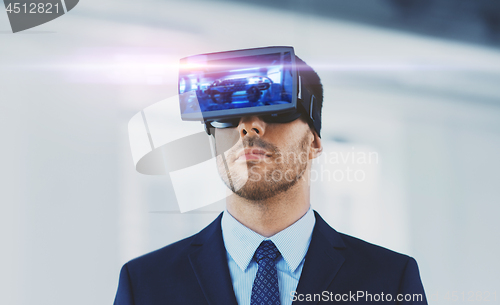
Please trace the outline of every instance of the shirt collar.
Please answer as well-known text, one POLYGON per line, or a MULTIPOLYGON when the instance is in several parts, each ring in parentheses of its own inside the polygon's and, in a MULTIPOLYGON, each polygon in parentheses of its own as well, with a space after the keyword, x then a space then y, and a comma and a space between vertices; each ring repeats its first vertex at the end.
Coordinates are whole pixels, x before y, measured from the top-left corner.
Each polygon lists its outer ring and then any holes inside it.
POLYGON ((242 224, 237 220, 226 210, 224 211, 221 222, 223 238, 226 250, 242 271, 245 271, 248 267, 256 250, 262 241, 267 240, 271 240, 276 246, 291 271, 294 272, 303 260, 307 252, 315 223, 315 218, 311 208, 309 208, 305 215, 288 227, 272 236, 267 238, 253 231, 242 224))

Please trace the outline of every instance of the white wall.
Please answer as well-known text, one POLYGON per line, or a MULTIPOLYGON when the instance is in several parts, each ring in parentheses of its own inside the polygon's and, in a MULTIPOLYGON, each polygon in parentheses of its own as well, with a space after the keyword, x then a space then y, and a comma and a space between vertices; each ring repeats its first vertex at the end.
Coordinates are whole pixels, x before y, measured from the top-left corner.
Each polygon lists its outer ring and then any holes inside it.
POLYGON ((65 16, 24 33, 10 34, 6 14, 0 14, 0 129, 2 162, 0 204, 0 304, 111 304, 116 290, 119 268, 127 260, 197 232, 212 220, 223 207, 222 202, 194 213, 178 214, 172 187, 167 177, 143 176, 134 171, 128 144, 127 122, 136 112, 176 93, 177 59, 197 53, 271 45, 294 45, 297 54, 317 69, 323 80, 325 91, 323 139, 329 151, 375 151, 380 158, 377 164, 351 165, 366 172, 366 180, 361 183, 317 182, 312 205, 338 230, 413 256, 417 259, 428 296, 441 300, 447 291, 494 291, 500 283, 495 273, 500 264, 495 258, 500 256, 498 215, 500 162, 497 157, 500 150, 500 51, 341 22, 225 2, 165 1, 101 1, 85 0, 65 16))

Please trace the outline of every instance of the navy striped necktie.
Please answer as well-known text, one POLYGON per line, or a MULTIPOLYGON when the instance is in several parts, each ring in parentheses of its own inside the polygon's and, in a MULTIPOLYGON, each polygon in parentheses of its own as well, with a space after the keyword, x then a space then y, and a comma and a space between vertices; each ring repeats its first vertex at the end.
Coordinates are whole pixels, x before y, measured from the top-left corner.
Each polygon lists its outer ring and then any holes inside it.
POLYGON ((279 289, 276 262, 281 254, 272 241, 266 240, 260 244, 255 253, 254 258, 258 264, 258 270, 253 284, 251 296, 251 305, 280 305, 279 289))

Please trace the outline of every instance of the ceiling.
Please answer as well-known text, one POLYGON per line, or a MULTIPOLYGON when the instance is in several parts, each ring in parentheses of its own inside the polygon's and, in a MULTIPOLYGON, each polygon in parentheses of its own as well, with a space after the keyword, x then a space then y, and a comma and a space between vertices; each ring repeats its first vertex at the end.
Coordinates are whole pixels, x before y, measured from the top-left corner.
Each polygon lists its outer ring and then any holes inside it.
POLYGON ((218 1, 236 2, 252 4, 258 6, 269 7, 326 17, 398 30, 405 31, 447 39, 500 47, 500 1, 490 0, 357 0, 272 0, 220 0, 218 1))

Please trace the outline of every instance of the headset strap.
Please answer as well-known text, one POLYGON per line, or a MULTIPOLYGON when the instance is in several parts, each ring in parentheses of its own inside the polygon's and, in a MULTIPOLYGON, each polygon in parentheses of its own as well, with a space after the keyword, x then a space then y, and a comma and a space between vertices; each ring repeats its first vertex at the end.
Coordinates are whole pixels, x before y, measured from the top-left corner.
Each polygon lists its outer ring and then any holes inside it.
POLYGON ((316 132, 320 135, 321 122, 320 115, 321 108, 315 96, 310 89, 309 85, 306 80, 306 79, 301 77, 299 71, 298 80, 298 85, 299 89, 297 99, 297 107, 301 107, 303 111, 307 114, 308 118, 312 123, 316 132))

